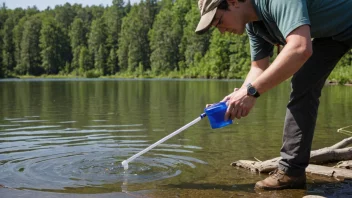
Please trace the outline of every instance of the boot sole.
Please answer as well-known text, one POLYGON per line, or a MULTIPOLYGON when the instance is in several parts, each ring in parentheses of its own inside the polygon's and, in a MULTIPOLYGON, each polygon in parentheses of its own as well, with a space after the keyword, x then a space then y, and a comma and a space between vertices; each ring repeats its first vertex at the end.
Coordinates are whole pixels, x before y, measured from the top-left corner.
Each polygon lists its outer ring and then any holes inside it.
POLYGON ((276 190, 291 189, 306 189, 306 183, 302 184, 293 184, 281 186, 275 187, 265 186, 261 186, 255 185, 255 189, 264 190, 276 190))

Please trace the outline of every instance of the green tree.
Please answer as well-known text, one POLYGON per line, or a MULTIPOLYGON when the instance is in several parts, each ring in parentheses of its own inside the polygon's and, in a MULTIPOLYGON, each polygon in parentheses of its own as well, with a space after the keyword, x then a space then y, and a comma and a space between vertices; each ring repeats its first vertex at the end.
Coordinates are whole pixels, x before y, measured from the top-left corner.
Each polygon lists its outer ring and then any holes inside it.
POLYGON ((130 13, 123 19, 122 25, 122 29, 121 34, 119 38, 119 48, 118 50, 119 66, 122 71, 126 71, 133 72, 141 65, 146 69, 150 69, 150 50, 148 37, 148 33, 151 28, 149 24, 149 19, 147 16, 147 10, 143 2, 141 2, 140 5, 134 5, 131 9, 130 13))
MULTIPOLYGON (((182 70, 182 63, 185 59, 184 54, 184 53, 181 49, 183 36, 184 34, 184 30, 187 26, 186 16, 192 8, 192 1, 190 0, 180 0, 175 2, 173 7, 172 9, 173 19, 174 19, 172 23, 173 34, 175 46, 177 46, 178 50, 178 52, 174 54, 177 58, 178 63, 181 63, 181 64, 178 64, 178 70, 182 70)), ((194 1, 193 4, 197 6, 198 1, 194 1)), ((194 31, 193 34, 194 36, 194 31)))
POLYGON ((86 7, 87 10, 91 18, 90 17, 90 22, 95 21, 93 20, 99 19, 103 16, 105 9, 102 5, 96 6, 94 5, 90 7, 86 7))
POLYGON ((93 21, 89 35, 88 42, 89 51, 93 56, 93 61, 95 69, 106 72, 105 58, 105 54, 101 54, 101 53, 105 53, 105 50, 103 50, 99 51, 100 48, 104 48, 106 46, 107 32, 106 30, 107 28, 102 17, 93 21))
POLYGON ((233 38, 227 34, 222 35, 219 31, 215 30, 211 38, 209 49, 204 57, 201 61, 199 65, 197 66, 200 72, 199 71, 201 77, 212 78, 219 78, 226 77, 228 72, 229 68, 230 61, 229 56, 230 55, 229 48, 231 44, 232 43, 230 39, 233 38))
POLYGON ((352 65, 352 50, 348 50, 350 51, 348 52, 343 56, 339 62, 336 67, 351 67, 352 65))
POLYGON ((183 35, 182 40, 180 46, 180 53, 183 57, 183 61, 182 58, 179 64, 180 71, 187 71, 187 75, 190 77, 197 77, 198 73, 198 69, 196 66, 208 50, 209 46, 209 42, 211 34, 211 30, 202 35, 197 35, 193 32, 196 28, 200 18, 199 12, 197 4, 192 4, 192 7, 186 15, 185 18, 185 22, 186 24, 183 31, 183 35))
MULTIPOLYGON (((2 53, 3 59, 2 63, 5 71, 5 76, 12 75, 14 71, 14 69, 16 65, 16 60, 15 56, 16 52, 15 35, 15 25, 20 23, 18 22, 25 14, 24 10, 20 9, 14 9, 16 10, 11 10, 11 12, 9 12, 9 16, 6 21, 3 28, 3 34, 2 38, 3 42, 3 48, 2 53)), ((22 38, 20 37, 19 41, 22 38)))
POLYGON ((100 45, 96 56, 95 59, 95 68, 101 75, 105 75, 107 72, 106 60, 107 60, 106 56, 107 52, 106 54, 105 47, 102 45, 100 45))
POLYGON ((92 65, 91 58, 89 53, 89 49, 88 51, 87 47, 83 46, 83 48, 82 46, 80 50, 79 63, 79 68, 80 74, 84 74, 83 73, 90 70, 91 68, 92 70, 92 65))
POLYGON ((47 74, 57 74, 59 71, 64 69, 65 63, 70 61, 68 56, 69 50, 68 37, 67 39, 66 34, 65 35, 64 30, 57 20, 51 17, 46 17, 43 22, 41 32, 40 40, 41 54, 42 62, 42 66, 47 74))
POLYGON ((149 33, 150 40, 151 54, 150 59, 152 72, 158 75, 161 73, 167 74, 169 72, 177 69, 178 57, 178 44, 176 35, 174 33, 172 25, 174 20, 171 10, 173 6, 172 0, 163 0, 163 7, 159 13, 156 17, 155 21, 152 28, 149 33))
POLYGON ((249 71, 250 69, 251 61, 250 48, 247 34, 242 34, 244 35, 228 35, 231 37, 232 43, 230 43, 229 50, 230 55, 229 56, 230 60, 229 61, 230 66, 229 67, 229 71, 227 76, 225 77, 229 78, 244 79, 249 71))
POLYGON ((17 24, 14 28, 13 33, 13 37, 15 48, 15 60, 16 64, 15 71, 17 71, 21 66, 21 45, 24 28, 24 25, 28 18, 26 15, 25 17, 21 18, 17 24))
POLYGON ((86 23, 86 27, 88 30, 88 26, 89 28, 91 22, 92 16, 88 11, 87 8, 83 8, 82 5, 78 4, 75 4, 73 7, 74 10, 76 14, 76 18, 77 18, 81 19, 84 23, 85 25, 86 23))
POLYGON ((124 16, 126 16, 131 10, 131 6, 132 8, 130 0, 128 0, 126 5, 124 9, 124 16))
POLYGON ((36 15, 31 17, 24 23, 22 39, 21 40, 21 58, 20 65, 16 65, 16 69, 20 74, 24 74, 39 75, 42 73, 40 51, 39 42, 41 26, 41 20, 38 15, 37 17, 36 15))
POLYGON ((110 8, 108 8, 104 14, 104 19, 107 26, 107 32, 108 30, 106 45, 107 43, 107 49, 105 49, 109 52, 110 50, 109 57, 109 61, 107 73, 109 74, 113 74, 117 71, 118 65, 118 61, 117 54, 115 53, 110 53, 113 51, 115 52, 118 48, 118 37, 121 31, 122 19, 125 15, 124 1, 122 0, 113 0, 112 5, 110 8), (114 55, 115 57, 110 57, 114 55))
POLYGON ((26 16, 29 17, 30 17, 39 13, 40 13, 40 12, 36 6, 31 6, 33 7, 28 7, 25 11, 26 16))
POLYGON ((117 55, 116 50, 112 49, 111 48, 107 61, 107 74, 114 74, 118 71, 117 68, 117 64, 118 60, 117 59, 117 55))
POLYGON ((4 74, 7 75, 11 72, 12 72, 16 64, 14 54, 15 56, 15 48, 13 40, 13 29, 15 25, 15 22, 12 16, 11 17, 7 19, 4 25, 3 33, 2 62, 4 74))
POLYGON ((107 41, 107 45, 110 49, 112 48, 117 49, 118 45, 118 35, 120 34, 121 30, 122 19, 125 15, 124 8, 124 1, 122 0, 114 0, 112 1, 112 5, 110 8, 106 9, 106 13, 105 11, 104 16, 105 23, 107 26, 108 36, 107 41))
POLYGON ((70 26, 72 23, 76 15, 74 8, 72 7, 70 3, 66 3, 62 6, 56 6, 54 10, 55 12, 55 17, 56 21, 63 25, 63 27, 65 31, 65 33, 68 33, 70 26))
POLYGON ((73 21, 69 35, 70 37, 70 41, 72 52, 73 58, 72 63, 72 67, 74 70, 79 68, 79 60, 81 49, 83 46, 87 46, 87 39, 88 29, 85 27, 84 22, 81 18, 75 18, 75 20, 73 21))
MULTIPOLYGON (((5 3, 4 2, 1 8, 0 6, 0 38, 3 38, 3 32, 2 30, 8 17, 8 10, 5 3)), ((2 54, 3 48, 3 39, 0 39, 0 78, 5 77, 5 73, 7 72, 7 69, 2 65, 3 61, 3 52, 2 54)))
POLYGON ((179 0, 174 3, 170 0, 165 0, 161 2, 161 10, 157 16, 154 23, 153 28, 150 32, 150 43, 152 52, 151 57, 151 65, 154 72, 162 71, 166 72, 175 70, 179 70, 179 62, 184 59, 182 54, 180 52, 179 47, 181 43, 184 28, 186 24, 185 16, 190 9, 191 5, 189 0, 179 0))
POLYGON ((0 8, 0 29, 2 29, 7 19, 9 14, 9 10, 7 8, 5 3, 4 2, 0 8))

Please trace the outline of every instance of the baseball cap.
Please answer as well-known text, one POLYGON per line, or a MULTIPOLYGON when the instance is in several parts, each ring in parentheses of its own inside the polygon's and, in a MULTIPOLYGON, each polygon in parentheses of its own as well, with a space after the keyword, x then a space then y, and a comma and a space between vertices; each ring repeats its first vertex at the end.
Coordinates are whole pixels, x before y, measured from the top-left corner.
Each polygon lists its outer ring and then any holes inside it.
POLYGON ((216 13, 218 5, 224 0, 199 0, 198 3, 198 7, 200 11, 201 17, 201 18, 195 31, 197 34, 201 34, 204 33, 210 28, 211 24, 212 21, 216 13))

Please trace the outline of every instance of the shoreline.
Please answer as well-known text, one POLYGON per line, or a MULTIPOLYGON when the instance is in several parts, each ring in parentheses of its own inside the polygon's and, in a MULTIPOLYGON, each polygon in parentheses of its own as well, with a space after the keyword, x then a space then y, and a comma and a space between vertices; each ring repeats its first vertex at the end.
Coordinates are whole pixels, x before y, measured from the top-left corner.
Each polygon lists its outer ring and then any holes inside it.
MULTIPOLYGON (((62 75, 44 75, 40 76, 20 76, 5 78, 0 78, 0 82, 2 81, 21 80, 25 80, 46 79, 54 79, 52 80, 58 79, 56 80, 65 79, 80 79, 84 80, 91 79, 115 79, 124 80, 122 79, 131 80, 147 80, 145 79, 151 80, 155 79, 156 80, 223 80, 240 81, 244 81, 244 79, 235 79, 219 78, 221 79, 215 78, 197 78, 185 77, 181 76, 177 77, 173 76, 174 77, 166 76, 153 76, 155 77, 147 76, 132 76, 124 75, 106 76, 102 76, 94 78, 84 77, 84 76, 62 75)), ((346 83, 343 84, 338 81, 334 80, 330 80, 328 79, 325 84, 325 85, 332 86, 341 85, 348 86, 352 86, 352 79, 351 79, 346 83)))

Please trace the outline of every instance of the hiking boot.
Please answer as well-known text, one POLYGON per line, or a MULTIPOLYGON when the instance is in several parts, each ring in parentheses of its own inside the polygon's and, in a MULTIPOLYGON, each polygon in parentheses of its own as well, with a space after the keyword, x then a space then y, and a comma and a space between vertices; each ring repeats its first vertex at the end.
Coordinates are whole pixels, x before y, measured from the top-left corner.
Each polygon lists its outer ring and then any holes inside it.
POLYGON ((258 181, 255 186, 256 189, 270 190, 289 189, 304 189, 306 185, 306 176, 304 173, 302 176, 296 177, 286 175, 284 171, 277 169, 276 170, 269 173, 270 176, 265 179, 261 181, 258 181))

